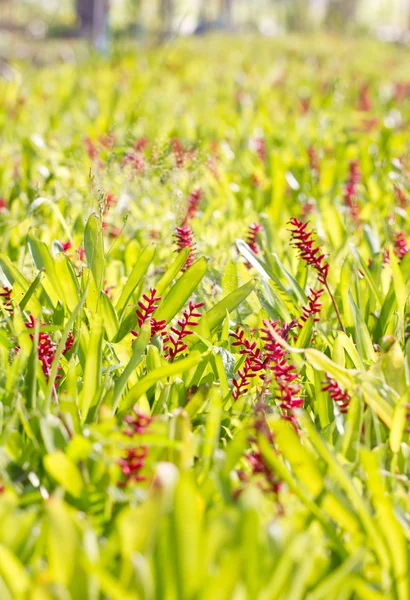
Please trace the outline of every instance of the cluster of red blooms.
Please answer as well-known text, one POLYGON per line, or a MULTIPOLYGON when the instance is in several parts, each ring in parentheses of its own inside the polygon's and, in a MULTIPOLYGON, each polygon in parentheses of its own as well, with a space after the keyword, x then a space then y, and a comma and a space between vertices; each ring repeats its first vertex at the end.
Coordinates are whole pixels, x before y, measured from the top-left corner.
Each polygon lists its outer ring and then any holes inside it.
POLYGON ((334 380, 326 372, 326 382, 322 389, 323 391, 327 391, 332 399, 338 407, 342 414, 347 414, 350 402, 350 397, 347 392, 342 390, 339 384, 334 380))
POLYGON ((360 206, 357 200, 357 187, 360 182, 361 178, 359 162, 358 160, 351 160, 349 164, 349 174, 348 179, 345 185, 343 194, 345 203, 349 209, 351 217, 354 221, 358 221, 360 212, 360 206))
POLYGON ((400 187, 396 185, 394 188, 395 194, 397 199, 399 203, 399 206, 403 209, 405 209, 407 204, 406 197, 403 191, 400 187))
POLYGON ((265 381, 269 381, 270 374, 273 374, 278 390, 277 399, 286 419, 295 424, 295 420, 293 416, 293 409, 302 407, 303 399, 299 397, 300 387, 295 381, 298 376, 294 366, 288 362, 286 350, 280 345, 273 334, 272 330, 283 339, 287 339, 290 330, 298 321, 294 320, 289 326, 280 327, 279 322, 265 321, 262 329, 264 345, 264 353, 258 348, 256 342, 252 342, 244 336, 244 332, 238 329, 235 333, 231 334, 235 339, 233 346, 240 347, 239 353, 246 356, 243 368, 238 370, 238 377, 233 380, 232 395, 235 401, 243 394, 247 392, 252 378, 258 376, 265 381))
POLYGON ((172 362, 176 357, 179 354, 183 352, 187 349, 187 345, 184 340, 188 335, 192 335, 193 333, 192 327, 198 326, 198 322, 202 315, 203 314, 197 311, 204 306, 203 302, 198 303, 190 302, 187 309, 183 310, 183 317, 177 321, 178 327, 171 326, 171 333, 169 333, 163 338, 164 346, 164 356, 172 362))
MULTIPOLYGON (((408 254, 409 248, 407 240, 405 235, 403 231, 398 231, 393 234, 393 251, 399 260, 400 261, 408 254)), ((388 248, 385 248, 383 255, 383 263, 387 265, 390 261, 390 257, 388 248)))
MULTIPOLYGON (((161 297, 157 295, 157 290, 151 287, 149 295, 143 293, 142 299, 146 302, 144 303, 141 299, 138 303, 139 308, 137 309, 136 313, 138 317, 138 325, 140 328, 149 318, 151 327, 151 338, 156 334, 162 332, 166 326, 166 320, 157 320, 152 316, 159 306, 156 303, 161 301, 161 297)), ((134 330, 130 330, 133 336, 138 337, 138 333, 134 330)))
POLYGON ((122 168, 128 165, 132 167, 139 175, 143 175, 146 167, 146 163, 144 155, 138 152, 130 151, 125 154, 122 161, 122 168))
POLYGON ((267 359, 267 368, 273 373, 278 389, 277 399, 283 412, 283 416, 297 427, 296 419, 293 414, 293 410, 301 407, 304 399, 299 396, 301 390, 300 385, 296 382, 298 375, 294 365, 288 362, 285 350, 273 335, 273 331, 281 337, 281 329, 278 321, 274 322, 263 321, 265 326, 261 331, 265 334, 263 338, 265 352, 267 359))
POLYGON ((192 191, 188 199, 187 204, 187 212, 186 216, 185 223, 195 217, 197 213, 200 202, 203 196, 202 190, 198 188, 197 190, 192 191))
POLYGON ((298 249, 300 258, 315 269, 319 275, 318 279, 321 284, 326 285, 327 281, 329 266, 328 262, 324 262, 325 256, 321 251, 319 247, 315 247, 312 232, 307 231, 308 223, 304 223, 296 218, 292 218, 289 222, 293 229, 291 229, 292 245, 298 249))
POLYGON ((264 230, 263 229, 262 225, 253 223, 249 227, 246 242, 254 254, 259 254, 259 249, 257 244, 257 240, 258 234, 262 232, 264 230))
POLYGON ((105 148, 109 149, 114 147, 116 140, 115 134, 111 132, 108 133, 100 135, 99 140, 100 144, 105 148))
POLYGON ((64 253, 66 253, 72 248, 72 244, 71 241, 68 241, 60 243, 64 253))
POLYGON ((98 151, 95 145, 91 139, 92 138, 86 137, 84 140, 84 144, 87 151, 89 157, 92 161, 96 161, 98 158, 98 151))
MULTIPOLYGON (((147 446, 142 445, 138 447, 126 449, 125 456, 118 461, 118 465, 120 466, 123 478, 118 483, 118 487, 125 487, 132 482, 141 482, 147 479, 141 472, 145 466, 145 462, 149 452, 147 446)), ((128 426, 123 433, 130 438, 145 434, 152 421, 151 417, 137 413, 133 416, 127 416, 124 420, 128 426)))
POLYGON ((181 142, 178 138, 173 138, 171 141, 171 149, 173 154, 175 158, 176 164, 178 168, 182 168, 184 166, 185 160, 185 152, 183 146, 181 142))
POLYGON ((186 271, 194 262, 196 257, 196 251, 193 232, 190 226, 184 223, 182 226, 176 228, 175 232, 175 236, 177 247, 177 253, 181 252, 185 248, 189 248, 190 252, 187 260, 182 270, 182 271, 186 271))
POLYGON ((6 198, 0 197, 0 211, 5 211, 7 208, 7 203, 5 199, 6 198))
POLYGON ((317 153, 314 147, 310 145, 307 151, 309 159, 309 164, 311 171, 317 175, 319 175, 320 171, 319 161, 317 153))
MULTIPOLYGON (((322 306, 319 301, 321 297, 324 292, 324 289, 320 289, 316 291, 310 288, 310 294, 308 297, 308 306, 304 306, 302 309, 303 313, 301 319, 304 323, 312 316, 314 322, 319 322, 321 317, 317 317, 321 311, 322 306)), ((304 326, 300 323, 297 324, 301 328, 304 326)))
POLYGON ((257 154, 259 158, 263 163, 264 161, 265 163, 267 154, 265 141, 262 137, 258 137, 255 141, 255 149, 257 154))
MULTIPOLYGON (((56 352, 56 345, 52 340, 48 333, 40 331, 38 341, 38 357, 42 364, 42 369, 47 381, 50 376, 52 365, 56 352)), ((74 340, 72 332, 70 332, 63 351, 63 355, 67 354, 73 346, 74 340)), ((35 318, 30 314, 29 319, 25 324, 28 329, 34 329, 35 325, 35 318)), ((34 341, 34 334, 30 334, 30 338, 34 341)), ((43 322, 40 326, 46 326, 43 322)))
POLYGON ((10 313, 14 312, 13 311, 12 305, 11 298, 12 289, 8 287, 3 286, 2 288, 2 292, 0 292, 0 296, 2 299, 4 308, 10 313))
POLYGON ((365 112, 369 112, 372 108, 372 104, 369 85, 365 82, 361 87, 359 95, 359 101, 358 106, 359 110, 365 112))
POLYGON ((399 82, 395 84, 395 100, 397 101, 401 101, 405 99, 410 96, 410 83, 406 82, 399 82))

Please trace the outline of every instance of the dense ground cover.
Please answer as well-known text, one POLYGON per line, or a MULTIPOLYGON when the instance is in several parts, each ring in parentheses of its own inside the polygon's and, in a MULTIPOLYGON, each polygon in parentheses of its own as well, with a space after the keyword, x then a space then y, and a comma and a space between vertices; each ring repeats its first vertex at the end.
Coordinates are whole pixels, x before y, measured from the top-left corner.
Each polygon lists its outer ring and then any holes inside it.
POLYGON ((0 343, 0 598, 45 599, 341 599, 409 598, 408 545, 410 530, 408 421, 410 369, 408 340, 410 255, 407 251, 410 90, 409 52, 368 42, 290 39, 280 42, 207 39, 136 56, 120 54, 108 62, 93 57, 78 64, 10 65, 0 83, 0 210, 2 291, 0 343))

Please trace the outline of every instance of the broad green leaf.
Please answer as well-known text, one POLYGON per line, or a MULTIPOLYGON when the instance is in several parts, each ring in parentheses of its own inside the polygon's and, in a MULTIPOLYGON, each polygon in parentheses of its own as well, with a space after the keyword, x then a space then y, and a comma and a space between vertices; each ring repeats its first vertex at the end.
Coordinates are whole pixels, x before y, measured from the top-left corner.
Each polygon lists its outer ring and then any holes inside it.
POLYGON ((154 246, 149 246, 142 251, 124 287, 116 305, 116 310, 120 320, 121 321, 123 317, 129 301, 136 288, 146 273, 155 256, 156 250, 154 246))
POLYGON ((46 455, 43 460, 45 468, 49 475, 71 495, 76 498, 80 496, 83 490, 84 486, 83 480, 80 472, 78 468, 67 456, 63 451, 58 450, 53 453, 46 455))
POLYGON ((111 302, 107 294, 103 290, 100 293, 100 300, 99 309, 100 315, 103 321, 108 340, 111 341, 115 338, 118 332, 119 328, 119 322, 116 311, 111 302))
MULTIPOLYGON (((68 587, 74 574, 78 556, 77 537, 76 526, 73 520, 68 506, 63 501, 56 498, 51 498, 47 504, 47 512, 49 521, 48 528, 48 543, 49 571, 52 581, 68 587)), ((75 477, 79 478, 77 484, 70 484, 78 487, 78 491, 81 491, 82 483, 80 474, 74 475, 61 463, 61 468, 69 479, 75 477)), ((54 458, 55 463, 53 468, 58 469, 58 461, 54 458)))
POLYGON ((84 375, 84 381, 83 388, 79 397, 79 407, 81 415, 81 419, 84 424, 86 420, 89 410, 96 400, 96 395, 100 387, 101 383, 102 353, 103 337, 103 326, 101 317, 96 315, 92 324, 91 323, 90 339, 88 347, 84 375))
POLYGON ((178 280, 171 289, 165 298, 161 302, 154 317, 158 320, 165 320, 168 324, 185 304, 192 294, 196 289, 207 271, 208 267, 207 262, 205 258, 201 258, 188 269, 178 280))
POLYGON ((84 247, 88 266, 92 273, 96 287, 98 292, 103 289, 104 275, 104 257, 103 236, 100 219, 94 212, 89 218, 86 225, 84 235, 84 247))
POLYGON ((25 598, 30 588, 30 579, 21 561, 4 545, 0 544, 0 574, 10 591, 12 595, 16 600, 25 598))
POLYGON ((232 313, 249 295, 255 288, 256 283, 254 281, 250 281, 245 284, 224 298, 207 312, 206 315, 209 328, 211 331, 216 327, 221 324, 226 316, 226 311, 232 313))
POLYGON ((170 266, 156 285, 157 294, 162 295, 166 290, 175 278, 181 271, 185 264, 191 251, 190 248, 183 248, 177 255, 176 259, 174 261, 170 266))

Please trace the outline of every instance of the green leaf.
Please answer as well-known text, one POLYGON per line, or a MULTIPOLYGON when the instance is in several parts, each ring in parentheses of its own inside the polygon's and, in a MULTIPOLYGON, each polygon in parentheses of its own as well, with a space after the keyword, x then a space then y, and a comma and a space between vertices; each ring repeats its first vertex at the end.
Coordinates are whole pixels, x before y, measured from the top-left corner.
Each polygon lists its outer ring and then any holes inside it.
POLYGON ((108 340, 111 341, 115 338, 118 332, 119 328, 119 322, 116 311, 111 302, 107 294, 103 290, 100 293, 100 302, 99 309, 100 315, 103 321, 108 340))
MULTIPOLYGON (((49 520, 48 535, 48 556, 49 570, 52 581, 67 587, 70 583, 75 571, 75 567, 77 556, 77 538, 76 527, 74 523, 68 506, 62 501, 53 497, 47 502, 47 511, 49 520)), ((67 477, 74 481, 73 477, 78 479, 78 483, 71 483, 69 487, 72 487, 74 491, 80 492, 82 485, 81 477, 78 472, 74 476, 70 471, 70 467, 66 468, 62 462, 60 466, 59 458, 56 461, 55 456, 51 460, 56 462, 51 469, 57 469, 62 468, 67 477)), ((76 496, 70 490, 66 488, 72 496, 76 496)))
POLYGON ((142 251, 124 287, 116 305, 116 310, 120 320, 122 320, 129 301, 136 288, 146 273, 155 255, 156 251, 155 247, 149 246, 142 251))
POLYGON ((90 408, 96 400, 96 396, 101 384, 102 353, 103 335, 103 326, 101 317, 96 315, 91 325, 89 346, 88 344, 87 352, 84 376, 84 385, 79 397, 79 405, 81 416, 81 422, 85 422, 90 408))
POLYGON ((208 311, 206 315, 209 328, 211 331, 216 327, 221 324, 226 316, 226 311, 232 313, 249 295, 255 288, 256 282, 254 281, 250 281, 245 284, 224 298, 208 311))
POLYGON ((86 225, 84 235, 84 247, 88 266, 92 273, 96 287, 98 292, 103 289, 104 277, 104 257, 103 236, 100 219, 94 212, 89 218, 86 225))
POLYGON ((183 248, 177 255, 175 260, 167 270, 159 281, 155 286, 157 291, 158 295, 162 295, 166 290, 175 278, 181 271, 185 264, 188 258, 191 251, 190 248, 183 248))
POLYGON ((183 373, 198 365, 203 358, 200 353, 194 351, 187 357, 170 364, 155 369, 149 373, 134 385, 120 405, 121 411, 125 411, 132 407, 141 396, 149 389, 158 382, 177 374, 183 373))
POLYGON ((196 289, 207 271, 208 267, 207 262, 205 258, 201 258, 188 269, 178 280, 167 295, 160 304, 155 316, 156 320, 165 320, 168 324, 185 304, 192 294, 196 289))
POLYGON ((45 468, 49 475, 71 495, 76 498, 80 497, 84 487, 83 479, 78 468, 67 456, 63 451, 58 450, 53 453, 46 455, 43 460, 45 468))
POLYGON ((24 566, 16 556, 4 545, 0 544, 0 574, 10 591, 12 595, 16 600, 21 599, 26 596, 30 588, 30 580, 28 575, 25 570, 24 566))

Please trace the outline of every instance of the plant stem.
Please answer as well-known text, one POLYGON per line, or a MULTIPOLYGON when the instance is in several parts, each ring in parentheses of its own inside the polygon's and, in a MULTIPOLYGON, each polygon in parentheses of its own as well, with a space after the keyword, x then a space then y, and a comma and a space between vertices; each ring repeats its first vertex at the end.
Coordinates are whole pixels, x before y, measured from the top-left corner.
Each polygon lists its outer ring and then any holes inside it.
POLYGON ((345 327, 344 327, 339 309, 334 296, 330 289, 327 281, 326 280, 325 285, 325 286, 331 298, 333 305, 335 309, 338 320, 341 328, 344 333, 346 333, 345 327))

